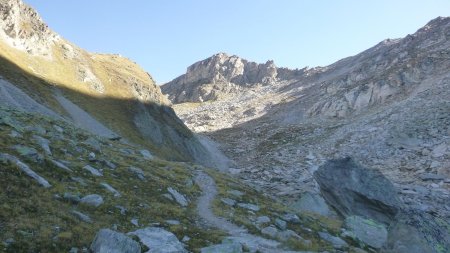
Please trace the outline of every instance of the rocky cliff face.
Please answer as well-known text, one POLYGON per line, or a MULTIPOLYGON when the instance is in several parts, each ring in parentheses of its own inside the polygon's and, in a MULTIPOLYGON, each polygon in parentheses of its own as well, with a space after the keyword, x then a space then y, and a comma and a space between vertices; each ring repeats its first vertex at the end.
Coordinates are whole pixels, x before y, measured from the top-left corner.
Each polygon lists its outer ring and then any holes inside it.
POLYGON ((280 69, 276 67, 273 61, 268 61, 264 64, 253 63, 234 55, 230 56, 224 53, 219 53, 211 57, 193 64, 187 68, 187 73, 162 86, 163 93, 168 94, 170 99, 175 103, 190 102, 201 102, 211 100, 217 100, 220 96, 239 91, 239 87, 246 87, 253 86, 257 84, 267 85, 274 84, 280 80, 292 79, 302 74, 304 70, 291 70, 284 68, 280 69))
POLYGON ((2 0, 0 3, 0 18, 2 22, 0 24, 0 38, 5 42, 12 47, 25 51, 30 54, 38 56, 51 57, 52 55, 52 46, 59 41, 60 37, 48 28, 48 27, 39 16, 36 11, 19 0, 2 0))

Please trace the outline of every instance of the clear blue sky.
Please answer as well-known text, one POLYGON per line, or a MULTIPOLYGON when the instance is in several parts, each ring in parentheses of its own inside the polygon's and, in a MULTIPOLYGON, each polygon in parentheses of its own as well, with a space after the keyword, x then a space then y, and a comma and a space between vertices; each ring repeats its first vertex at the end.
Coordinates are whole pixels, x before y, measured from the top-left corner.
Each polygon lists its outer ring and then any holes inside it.
POLYGON ((81 0, 75 1, 23 0, 38 11, 51 28, 68 40, 92 52, 121 54, 137 62, 160 83, 166 82, 184 73, 188 65, 219 52, 235 54, 252 61, 264 62, 272 58, 277 66, 293 68, 324 66, 342 58, 356 54, 374 45, 383 39, 403 37, 414 32, 436 16, 450 16, 450 0, 378 0, 374 1, 354 0, 230 0, 223 1, 205 0, 120 0, 81 0))

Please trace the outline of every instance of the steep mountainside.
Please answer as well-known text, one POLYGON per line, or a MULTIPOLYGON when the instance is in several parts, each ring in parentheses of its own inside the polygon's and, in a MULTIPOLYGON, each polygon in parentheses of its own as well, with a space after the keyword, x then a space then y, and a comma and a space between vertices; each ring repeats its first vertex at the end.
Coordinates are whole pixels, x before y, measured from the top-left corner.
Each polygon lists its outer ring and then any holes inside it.
MULTIPOLYGON (((97 134, 110 137, 120 136, 125 140, 145 146, 158 156, 187 161, 209 161, 208 152, 178 118, 170 107, 168 102, 150 76, 135 63, 121 56, 89 53, 65 40, 49 29, 34 10, 19 0, 1 0, 0 5, 0 75, 40 104, 47 107, 62 116, 75 122, 80 126, 97 134)), ((7 96, 6 87, 2 86, 2 96, 7 96)))
MULTIPOLYGON (((415 33, 402 39, 386 40, 359 54, 339 61, 329 66, 304 70, 288 80, 280 78, 270 85, 261 83, 244 86, 205 102, 178 103, 177 97, 180 92, 175 89, 164 89, 175 104, 174 108, 177 113, 190 128, 198 132, 203 132, 219 143, 220 147, 236 164, 228 171, 299 208, 318 205, 322 201, 314 200, 321 192, 321 188, 313 176, 314 172, 329 159, 350 156, 365 166, 378 169, 392 182, 408 212, 426 213, 436 218, 446 220, 450 218, 450 103, 450 18, 439 17, 431 21, 415 33)), ((443 245, 433 245, 435 252, 446 252, 450 246, 445 239, 443 245)), ((201 87, 203 83, 185 83, 184 87, 201 87)), ((434 232, 421 232, 424 239, 433 244, 428 236, 434 232)), ((443 223, 442 227, 448 237, 448 223, 443 223)), ((410 224, 419 224, 408 215, 410 224)), ((183 75, 168 84, 173 85, 183 75)), ((217 90, 226 85, 219 83, 217 90)), ((210 71, 222 69, 220 65, 210 71)), ((194 72, 191 76, 201 75, 194 72)), ((216 76, 213 72, 207 76, 216 76)), ((344 182, 347 178, 339 178, 344 182)))

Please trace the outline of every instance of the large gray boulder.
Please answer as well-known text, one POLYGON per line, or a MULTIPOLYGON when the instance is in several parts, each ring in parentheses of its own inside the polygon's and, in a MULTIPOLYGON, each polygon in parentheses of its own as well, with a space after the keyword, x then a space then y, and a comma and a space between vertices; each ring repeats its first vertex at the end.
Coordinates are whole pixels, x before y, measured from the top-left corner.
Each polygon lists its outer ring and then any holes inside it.
POLYGON ((183 245, 177 238, 174 234, 161 228, 155 227, 149 227, 137 230, 133 232, 128 233, 128 235, 132 235, 136 236, 140 239, 141 243, 148 247, 150 249, 145 253, 186 253, 187 251, 185 250, 183 245))
POLYGON ((107 229, 101 229, 97 234, 95 238, 90 247, 90 250, 94 253, 141 253, 141 248, 138 242, 133 240, 124 234, 107 229))
POLYGON ((374 169, 365 168, 354 162, 350 157, 341 159, 329 160, 314 173, 314 177, 320 186, 322 194, 328 203, 336 209, 338 213, 346 217, 352 215, 356 215, 375 220, 387 224, 391 222, 400 210, 401 203, 397 195, 397 191, 389 180, 380 172, 374 169))

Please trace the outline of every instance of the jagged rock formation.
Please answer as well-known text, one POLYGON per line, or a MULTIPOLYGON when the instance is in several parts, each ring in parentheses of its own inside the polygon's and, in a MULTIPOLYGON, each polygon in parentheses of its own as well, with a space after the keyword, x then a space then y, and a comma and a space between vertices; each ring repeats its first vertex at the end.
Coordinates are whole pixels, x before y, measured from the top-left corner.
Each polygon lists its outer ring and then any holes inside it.
POLYGON ((185 74, 162 86, 163 93, 168 94, 171 101, 175 103, 190 102, 201 102, 211 100, 215 100, 226 94, 238 92, 240 87, 244 87, 253 86, 257 84, 267 85, 274 84, 278 81, 292 79, 297 76, 302 74, 304 70, 291 70, 284 68, 280 69, 276 67, 273 61, 268 61, 264 64, 253 63, 234 55, 230 56, 224 53, 219 53, 204 60, 198 62, 188 67, 185 74))
POLYGON ((35 10, 25 4, 20 0, 0 0, 0 17, 1 21, 0 38, 10 46, 25 51, 31 55, 42 56, 50 58, 52 57, 52 46, 56 44, 60 39, 60 37, 48 28, 48 26, 44 23, 35 10))

